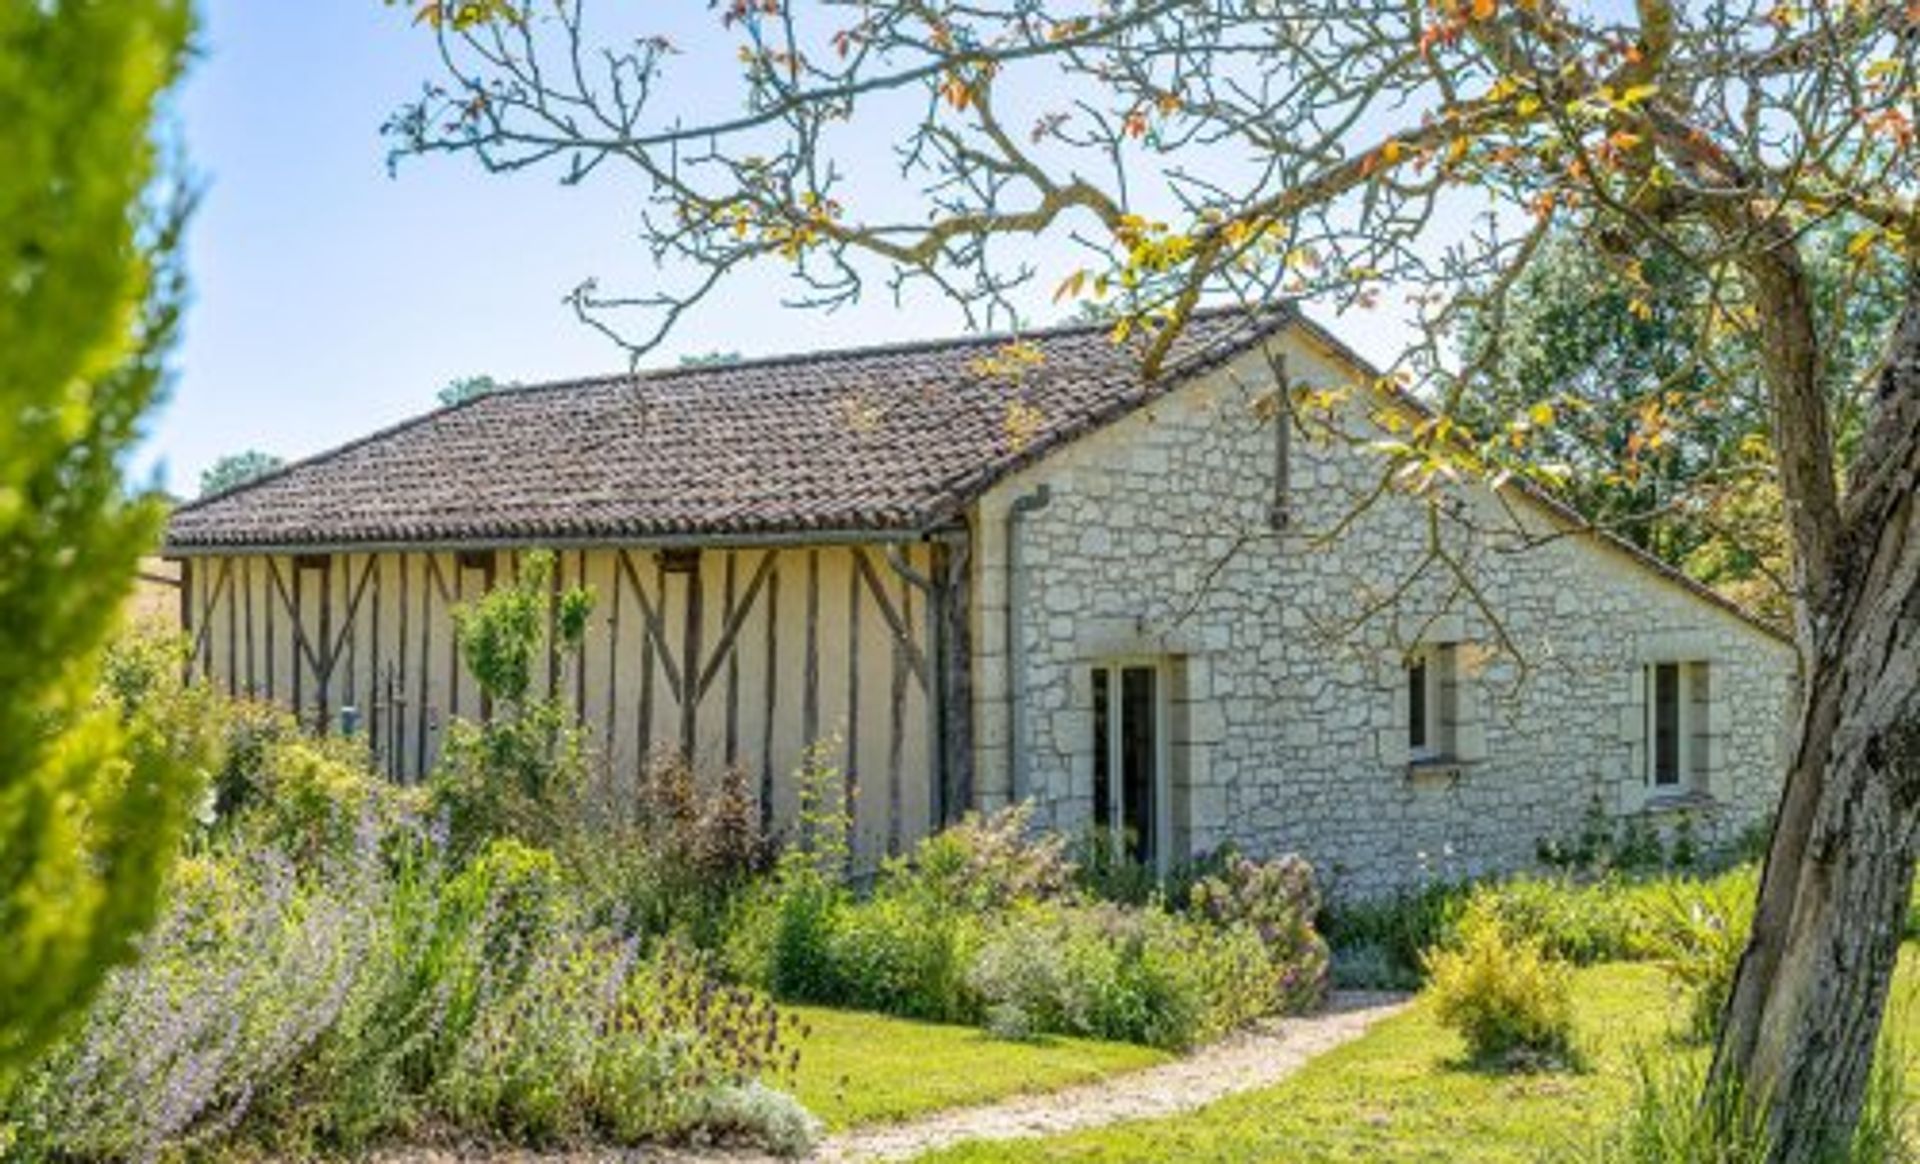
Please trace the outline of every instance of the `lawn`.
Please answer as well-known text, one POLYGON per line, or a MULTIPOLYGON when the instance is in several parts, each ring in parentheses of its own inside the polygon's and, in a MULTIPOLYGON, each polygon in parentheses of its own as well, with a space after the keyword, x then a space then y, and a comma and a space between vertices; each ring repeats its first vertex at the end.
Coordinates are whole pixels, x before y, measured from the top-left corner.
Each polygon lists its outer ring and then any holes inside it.
POLYGON ((1169 1060, 1168 1053, 1136 1045, 1061 1038, 1014 1042, 993 1038, 977 1028, 924 1023, 875 1014, 809 1007, 794 1007, 804 1024, 799 1071, 792 1084, 798 1098, 833 1130, 864 1123, 898 1120, 939 1109, 989 1102, 1018 1094, 1048 1091, 1169 1060))
MULTIPOLYGON (((1308 1164, 1323 1161, 1425 1161, 1532 1162, 1593 1143, 1629 1097, 1635 1050, 1668 1055, 1690 1053, 1669 1041, 1677 1010, 1661 972, 1649 965, 1611 964, 1581 970, 1576 985, 1580 1037, 1592 1069, 1577 1075, 1493 1076, 1460 1067, 1463 1045, 1420 1004, 1311 1064, 1283 1084, 1222 1101, 1189 1116, 1129 1123, 1049 1139, 966 1145, 923 1159, 955 1164, 994 1161, 1267 1161, 1308 1164)), ((1892 1018, 1907 1048, 1920 1048, 1920 1006, 1913 1005, 1920 981, 1911 947, 1894 995, 1892 1018)), ((1910 1061, 1909 1077, 1920 1083, 1910 1061)))

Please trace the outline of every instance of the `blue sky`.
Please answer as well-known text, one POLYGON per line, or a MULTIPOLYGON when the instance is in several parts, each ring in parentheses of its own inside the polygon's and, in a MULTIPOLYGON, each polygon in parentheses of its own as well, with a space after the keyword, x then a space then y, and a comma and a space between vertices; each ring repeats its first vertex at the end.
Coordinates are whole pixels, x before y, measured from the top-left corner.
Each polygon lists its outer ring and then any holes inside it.
MULTIPOLYGON (((625 367, 625 352, 575 319, 561 298, 585 277, 598 276, 608 288, 646 287, 653 274, 637 236, 639 187, 617 176, 563 189, 549 170, 505 177, 486 174, 466 159, 414 160, 390 178, 379 126, 434 70, 429 37, 409 26, 404 11, 370 0, 297 5, 257 0, 206 0, 201 8, 203 52, 178 98, 190 157, 207 189, 188 244, 194 290, 174 395, 155 418, 134 470, 183 496, 195 493, 201 471, 220 455, 254 447, 289 458, 309 454, 430 408, 438 389, 454 378, 483 373, 503 379, 540 380, 625 367)), ((781 308, 779 279, 770 272, 736 281, 687 320, 651 362, 672 363, 680 354, 732 349, 749 355, 950 334, 964 326, 955 308, 928 298, 898 310, 884 295, 834 316, 781 308)), ((712 21, 704 3, 652 10, 670 21, 712 21)), ((728 99, 729 90, 685 94, 690 103, 728 99)), ((870 165, 886 165, 885 143, 876 143, 870 165)))
MULTIPOLYGON (((428 40, 378 0, 338 0, 312 5, 213 0, 202 7, 202 54, 178 99, 188 147, 207 190, 188 245, 194 290, 173 398, 160 411, 135 466, 138 477, 158 472, 166 488, 191 496, 203 468, 222 454, 252 447, 290 457, 311 453, 426 409, 447 380, 476 373, 532 381, 625 367, 625 353, 575 319, 561 297, 587 275, 600 275, 609 285, 644 285, 651 272, 635 236, 637 188, 615 181, 563 190, 548 173, 499 178, 460 158, 410 162, 389 178, 378 126, 432 71, 428 40)), ((880 302, 837 317, 780 310, 773 280, 745 282, 686 322, 658 359, 721 349, 760 353, 939 334, 961 326, 955 314, 930 304, 903 317, 880 302)))

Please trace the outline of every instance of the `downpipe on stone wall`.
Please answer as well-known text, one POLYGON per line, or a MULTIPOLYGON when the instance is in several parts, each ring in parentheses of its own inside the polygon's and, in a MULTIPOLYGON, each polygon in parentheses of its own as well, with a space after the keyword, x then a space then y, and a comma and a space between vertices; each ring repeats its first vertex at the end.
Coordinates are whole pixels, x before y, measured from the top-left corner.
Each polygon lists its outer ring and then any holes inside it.
POLYGON ((1030 492, 1016 498, 1010 503, 1005 518, 1004 538, 1006 547, 1007 599, 1004 652, 1008 668, 1010 801, 1016 805, 1027 798, 1028 792, 1026 733, 1026 673, 1022 635, 1019 630, 1019 614, 1025 607, 1027 580, 1019 534, 1025 517, 1045 508, 1051 501, 1051 486, 1043 481, 1030 492))

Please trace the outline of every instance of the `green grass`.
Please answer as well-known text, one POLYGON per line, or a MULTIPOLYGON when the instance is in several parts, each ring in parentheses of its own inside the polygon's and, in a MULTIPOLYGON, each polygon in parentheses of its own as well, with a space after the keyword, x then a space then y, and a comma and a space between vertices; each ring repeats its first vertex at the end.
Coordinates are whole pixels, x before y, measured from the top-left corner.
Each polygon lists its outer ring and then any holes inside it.
POLYGON ((794 1006, 807 1031, 800 1043, 800 1067, 791 1087, 803 1104, 835 1130, 862 1123, 894 1121, 941 1109, 989 1102, 1018 1094, 1048 1091, 1168 1061, 1168 1053, 1140 1046, 1062 1038, 1017 1043, 994 1038, 975 1028, 924 1023, 876 1014, 794 1006))
MULTIPOLYGON (((1681 1018, 1663 975, 1650 965, 1610 964, 1579 970, 1575 992, 1581 1049, 1589 1056, 1590 1070, 1568 1075, 1500 1076, 1466 1069, 1460 1038, 1439 1026, 1424 1003, 1378 1025, 1365 1036, 1316 1060, 1284 1083, 1219 1102, 1189 1116, 1116 1125, 1045 1140, 966 1145, 925 1158, 951 1164, 993 1161, 1266 1161, 1305 1164, 1326 1161, 1419 1161, 1534 1162, 1561 1149, 1589 1146, 1615 1121, 1632 1091, 1632 1060, 1637 1048, 1665 1054, 1700 1054, 1674 1045, 1669 1035, 1681 1018)), ((1891 1017, 1908 1048, 1920 1048, 1920 1006, 1914 1005, 1920 974, 1909 956, 1896 985, 1891 1017)), ((1910 1063, 1909 1079, 1920 1082, 1910 1063)))

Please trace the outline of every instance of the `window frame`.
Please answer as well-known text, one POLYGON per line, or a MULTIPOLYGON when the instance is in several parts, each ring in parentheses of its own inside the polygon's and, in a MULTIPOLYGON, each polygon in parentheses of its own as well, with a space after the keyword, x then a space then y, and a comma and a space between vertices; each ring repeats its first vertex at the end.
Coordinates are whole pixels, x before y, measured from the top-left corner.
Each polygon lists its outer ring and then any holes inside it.
POLYGON ((1411 769, 1463 767, 1469 761, 1461 760, 1458 736, 1460 709, 1456 703, 1449 705, 1447 687, 1453 685, 1455 702, 1461 697, 1457 689, 1461 681, 1458 673, 1460 640, 1422 642, 1406 656, 1403 686, 1408 705, 1403 734, 1407 766, 1411 769), (1421 670, 1420 701, 1416 709, 1413 674, 1421 670), (1413 730, 1417 718, 1423 730, 1421 744, 1414 743, 1413 730))
POLYGON ((1441 672, 1443 668, 1443 644, 1424 644, 1408 657, 1406 688, 1408 700, 1407 752, 1410 763, 1419 764, 1446 760, 1450 750, 1447 745, 1441 695, 1441 672), (1416 742, 1413 731, 1417 723, 1421 738, 1416 742))
MULTIPOLYGON (((1123 847, 1125 841, 1124 823, 1126 816, 1122 714, 1116 714, 1123 700, 1124 672, 1140 668, 1152 672, 1153 736, 1151 787, 1153 837, 1145 838, 1157 876, 1164 878, 1171 870, 1172 820, 1172 696, 1173 660, 1164 656, 1123 655, 1097 659, 1088 664, 1090 704, 1089 731, 1100 721, 1098 674, 1106 673, 1105 688, 1112 707, 1106 717, 1106 741, 1093 741, 1098 746, 1104 743, 1108 778, 1108 820, 1093 823, 1106 829, 1110 844, 1123 847)), ((1099 802, 1098 770, 1096 765, 1089 814, 1099 802)), ((1123 848, 1112 855, 1126 857, 1123 848)))
POLYGON ((1640 775, 1644 798, 1650 802, 1681 799, 1707 794, 1708 772, 1698 739, 1694 693, 1696 683, 1711 682, 1711 660, 1691 658, 1659 658, 1646 661, 1642 666, 1644 689, 1641 742, 1643 756, 1640 775), (1659 730, 1661 711, 1661 670, 1671 667, 1675 750, 1672 781, 1661 781, 1659 730))

